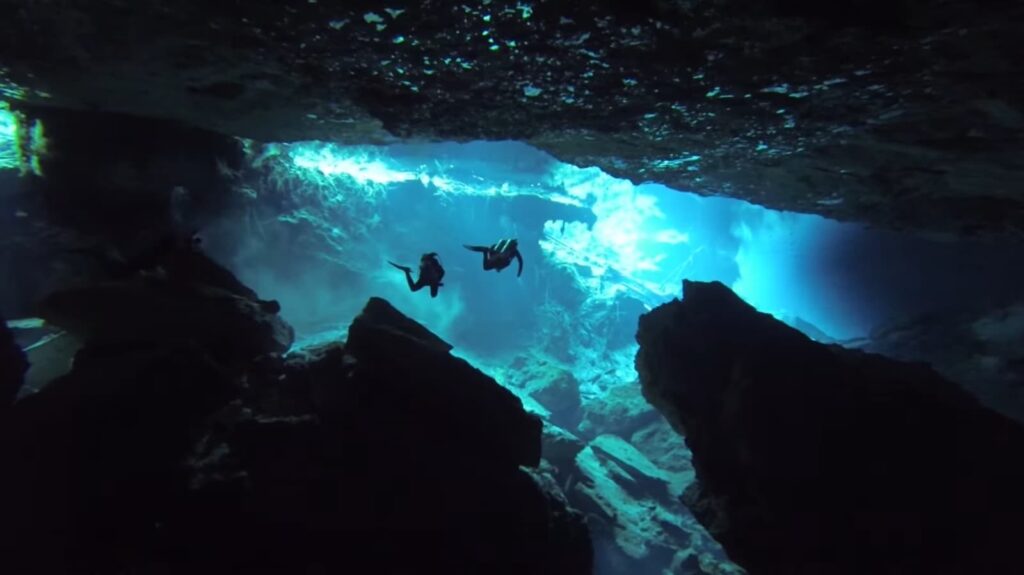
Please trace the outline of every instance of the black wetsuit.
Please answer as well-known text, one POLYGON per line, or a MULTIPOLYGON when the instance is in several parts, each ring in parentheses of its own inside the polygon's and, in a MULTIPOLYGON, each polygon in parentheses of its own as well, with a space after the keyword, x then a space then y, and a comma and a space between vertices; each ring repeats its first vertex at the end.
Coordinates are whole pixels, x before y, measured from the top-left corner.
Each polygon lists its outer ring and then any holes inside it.
POLYGON ((445 274, 445 272, 438 259, 436 253, 427 253, 422 256, 420 262, 418 279, 414 281, 411 272, 411 268, 399 265, 392 262, 388 262, 393 266, 403 271, 406 277, 408 285, 411 291, 415 292, 429 285, 431 297, 435 297, 438 295, 439 287, 443 286, 442 280, 445 274))
POLYGON ((518 263, 518 268, 517 277, 521 276, 523 268, 523 260, 518 248, 517 240, 513 239, 503 239, 498 242, 490 246, 479 246, 463 245, 469 250, 483 253, 483 267, 484 271, 495 270, 499 272, 509 266, 514 258, 518 263))

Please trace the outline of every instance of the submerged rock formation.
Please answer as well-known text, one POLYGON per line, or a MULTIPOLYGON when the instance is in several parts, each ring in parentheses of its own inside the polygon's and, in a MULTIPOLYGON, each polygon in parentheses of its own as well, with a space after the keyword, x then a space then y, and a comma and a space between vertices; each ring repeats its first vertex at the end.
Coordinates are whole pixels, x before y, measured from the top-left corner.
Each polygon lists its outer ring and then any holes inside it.
MULTIPOLYGON (((271 573, 369 571, 376 573, 444 572, 590 574, 592 554, 587 529, 544 473, 522 469, 540 464, 541 421, 525 412, 517 397, 448 351, 451 347, 380 299, 372 299, 351 326, 349 339, 282 359, 272 341, 258 356, 248 340, 234 340, 241 348, 232 353, 212 353, 220 348, 182 339, 87 340, 70 373, 15 404, 0 428, 0 493, 0 570, 13 573, 125 572, 189 573, 218 571, 271 573), (221 357, 249 359, 223 364, 221 357)), ((234 313, 233 299, 216 297, 208 302, 226 317, 234 313)))
POLYGON ((1006 305, 999 305, 980 310, 965 310, 961 312, 926 316, 893 323, 872 332, 870 339, 863 345, 863 349, 905 361, 922 361, 930 364, 945 377, 958 383, 977 397, 986 405, 1024 423, 1024 301, 1006 305))
POLYGON ((645 397, 663 413, 691 447, 698 481, 684 496, 689 507, 736 561, 755 574, 810 573, 1009 573, 1020 568, 1017 535, 1024 516, 1024 461, 1024 427, 978 404, 972 397, 922 364, 907 364, 868 353, 819 344, 745 303, 721 283, 684 282, 684 299, 663 305, 640 319, 637 362, 645 397))
MULTIPOLYGON (((244 150, 238 139, 168 120, 86 110, 64 110, 34 106, 24 108, 24 115, 44 126, 46 146, 37 166, 42 177, 28 176, 0 183, 0 202, 5 210, 0 217, 0 263, 9 274, 0 285, 0 299, 6 303, 5 312, 16 318, 35 314, 31 308, 39 295, 112 276, 121 277, 158 264, 175 267, 178 275, 203 266, 206 283, 211 283, 210 265, 174 252, 174 244, 185 242, 194 232, 207 232, 232 216, 241 218, 245 196, 237 191, 244 150)), ((232 286, 223 281, 214 284, 246 297, 253 297, 235 281, 232 286)))
POLYGON ((350 143, 383 143, 399 138, 422 140, 523 139, 574 165, 597 166, 612 174, 710 195, 727 195, 775 208, 882 225, 962 233, 1012 233, 1024 228, 1024 163, 1019 152, 1024 134, 1022 47, 1023 5, 1009 0, 811 2, 727 0, 684 0, 566 4, 549 0, 436 3, 402 0, 372 5, 256 0, 223 6, 199 0, 133 3, 130 10, 113 0, 84 3, 24 2, 0 20, 0 69, 26 88, 19 96, 44 105, 108 110, 175 119, 228 134, 270 141, 322 139, 350 143))
POLYGON ((159 243, 164 245, 148 256, 130 264, 116 259, 117 269, 106 274, 109 279, 70 287, 47 294, 36 306, 36 313, 49 324, 66 330, 87 346, 102 347, 133 345, 196 346, 223 363, 235 365, 269 353, 284 353, 294 341, 294 330, 278 314, 281 306, 274 300, 262 300, 229 271, 186 240, 183 246, 172 237, 159 243))
POLYGON ((2 315, 0 315, 0 414, 13 402, 23 383, 24 376, 29 367, 24 354, 14 341, 13 335, 8 328, 2 315))
MULTIPOLYGON (((693 575, 731 575, 742 572, 725 554, 679 499, 694 477, 689 452, 681 438, 643 398, 636 382, 615 384, 606 381, 606 393, 592 394, 583 402, 570 368, 553 358, 537 352, 515 356, 512 361, 492 366, 498 380, 521 398, 524 408, 544 420, 541 472, 557 483, 572 507, 584 515, 594 546, 594 575, 666 573, 693 575)), ((614 380, 617 371, 594 361, 595 370, 614 380)))
MULTIPOLYGON (((655 462, 639 449, 649 447, 645 443, 627 440, 612 434, 603 434, 591 441, 577 455, 565 483, 568 500, 585 515, 595 546, 595 566, 597 574, 642 573, 686 573, 692 575, 723 575, 741 572, 738 568, 726 560, 721 550, 679 500, 685 486, 692 482, 692 472, 664 469, 661 461, 655 462), (673 569, 673 564, 687 562, 686 568, 673 569)), ((678 443, 683 441, 677 436, 673 437, 678 443)))

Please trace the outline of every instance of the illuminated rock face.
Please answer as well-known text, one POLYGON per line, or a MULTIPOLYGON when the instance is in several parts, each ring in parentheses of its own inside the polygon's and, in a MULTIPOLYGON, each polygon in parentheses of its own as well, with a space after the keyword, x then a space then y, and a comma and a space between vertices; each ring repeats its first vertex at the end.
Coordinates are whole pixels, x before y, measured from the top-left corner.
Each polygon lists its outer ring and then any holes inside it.
POLYGON ((322 139, 350 143, 381 143, 404 137, 429 140, 512 139, 527 141, 574 165, 596 165, 611 174, 707 194, 737 197, 774 208, 897 227, 960 233, 999 233, 1021 228, 1024 167, 1019 152, 1023 130, 1020 31, 1024 9, 1018 2, 860 2, 837 5, 808 2, 688 1, 565 4, 551 0, 430 3, 403 0, 356 9, 334 3, 256 1, 222 6, 195 0, 174 3, 142 2, 129 11, 109 0, 71 8, 37 1, 9 13, 0 22, 0 62, 37 102, 176 118, 228 134, 272 141, 322 139))
POLYGON ((1016 455, 1024 448, 1024 429, 1018 423, 979 405, 977 401, 924 365, 903 363, 873 354, 817 343, 768 315, 759 313, 720 283, 684 282, 684 299, 667 304, 640 318, 637 366, 645 395, 687 439, 698 481, 683 495, 686 503, 733 559, 753 573, 909 573, 1012 572, 1020 564, 1016 533, 1024 515, 1024 466, 1016 455))

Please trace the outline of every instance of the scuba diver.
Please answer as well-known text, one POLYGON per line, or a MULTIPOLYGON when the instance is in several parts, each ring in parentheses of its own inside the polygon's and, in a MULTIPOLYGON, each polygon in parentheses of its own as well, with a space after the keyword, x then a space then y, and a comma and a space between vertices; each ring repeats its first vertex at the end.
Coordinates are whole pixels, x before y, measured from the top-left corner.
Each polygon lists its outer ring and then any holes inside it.
POLYGON ((410 267, 400 265, 390 261, 388 263, 404 272, 409 286, 410 290, 414 292, 419 290, 426 286, 430 287, 431 297, 437 297, 439 288, 444 285, 441 281, 444 276, 445 271, 439 261, 437 253, 432 252, 423 254, 420 259, 418 279, 414 282, 412 276, 410 267))
POLYGON ((517 277, 520 277, 523 269, 523 260, 518 248, 518 243, 516 239, 503 239, 498 242, 490 246, 477 246, 463 245, 469 250, 483 253, 483 269, 486 271, 493 269, 499 272, 510 265, 513 258, 518 261, 518 270, 517 277))

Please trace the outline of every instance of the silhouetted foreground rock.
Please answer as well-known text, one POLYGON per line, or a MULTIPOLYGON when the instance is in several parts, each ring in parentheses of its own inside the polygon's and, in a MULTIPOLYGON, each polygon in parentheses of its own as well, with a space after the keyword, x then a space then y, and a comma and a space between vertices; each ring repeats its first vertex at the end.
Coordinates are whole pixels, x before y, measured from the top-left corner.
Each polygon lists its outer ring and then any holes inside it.
POLYGON ((587 529, 546 477, 520 468, 540 463, 541 421, 524 411, 519 399, 464 361, 447 353, 451 347, 380 299, 372 299, 352 325, 348 343, 329 345, 283 359, 272 354, 248 361, 241 376, 215 362, 197 346, 166 341, 134 345, 124 343, 83 349, 70 374, 15 405, 1 436, 0 570, 12 573, 104 572, 109 573, 413 573, 582 574, 591 572, 592 553, 587 529))
POLYGON ((24 375, 28 368, 25 356, 14 341, 13 336, 7 327, 4 318, 0 315, 0 413, 4 410, 15 398, 23 382, 24 375))
POLYGON ((933 366, 940 374, 962 385, 984 404, 1020 422, 1024 422, 1024 301, 1007 305, 1001 305, 975 310, 926 316, 898 322, 873 331, 869 342, 864 345, 865 350, 906 361, 924 361, 933 366))
POLYGON ((640 318, 638 366, 645 395, 687 439, 698 479, 683 499, 736 561, 754 573, 1013 573, 1019 569, 1019 535, 1024 516, 1024 431, 1017 423, 981 406, 967 394, 923 365, 905 364, 879 356, 820 344, 749 306, 720 283, 683 282, 685 298, 662 306, 640 318))
POLYGON ((37 314, 50 324, 68 331, 87 345, 96 347, 143 344, 180 346, 193 345, 211 354, 218 361, 228 364, 244 363, 267 353, 285 353, 294 341, 294 330, 278 315, 280 304, 272 300, 262 300, 228 270, 202 252, 169 235, 156 245, 147 256, 131 263, 118 262, 122 268, 109 279, 65 288, 46 295, 37 305, 37 314))
POLYGON ((101 283, 49 294, 40 304, 40 314, 47 322, 67 330, 89 345, 117 345, 135 342, 158 344, 196 344, 225 360, 243 361, 265 353, 283 353, 291 346, 294 337, 291 327, 272 311, 266 309, 259 301, 237 296, 221 289, 200 285, 178 286, 141 277, 126 281, 101 283))

